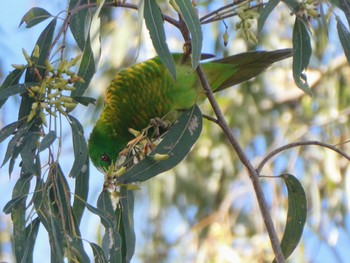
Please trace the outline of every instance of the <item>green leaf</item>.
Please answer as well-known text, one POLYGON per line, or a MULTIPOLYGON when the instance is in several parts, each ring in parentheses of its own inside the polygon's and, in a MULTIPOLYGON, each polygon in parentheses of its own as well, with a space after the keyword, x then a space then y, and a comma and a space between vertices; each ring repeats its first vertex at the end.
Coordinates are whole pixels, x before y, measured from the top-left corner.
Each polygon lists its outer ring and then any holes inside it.
POLYGON ((23 199, 25 199, 28 197, 26 196, 20 196, 16 197, 12 199, 8 202, 6 204, 3 209, 3 212, 6 214, 10 214, 12 211, 12 209, 16 209, 18 206, 22 204, 23 199))
POLYGON ((170 129, 156 148, 151 153, 125 173, 118 178, 118 180, 121 184, 125 184, 135 182, 141 182, 149 179, 176 166, 181 161, 184 159, 200 135, 202 127, 202 115, 197 105, 194 105, 192 108, 184 112, 170 129), (164 155, 168 155, 168 159, 159 161, 154 158, 157 154, 164 155))
POLYGON ((300 8, 300 3, 298 1, 294 0, 284 0, 284 1, 289 7, 293 12, 293 13, 297 13, 297 12, 300 8))
POLYGON ((21 149, 20 153, 22 160, 22 165, 25 170, 35 175, 40 176, 41 172, 40 165, 38 165, 37 160, 38 162, 37 153, 37 149, 39 137, 39 134, 36 132, 30 132, 25 135, 23 140, 24 140, 22 149, 21 149))
POLYGON ((74 162, 71 170, 69 174, 69 176, 75 178, 86 170, 87 149, 87 145, 86 141, 84 137, 84 131, 82 126, 79 121, 75 118, 73 116, 69 115, 71 129, 72 129, 73 144, 74 154, 74 162))
POLYGON ((119 232, 122 237, 122 244, 124 249, 122 249, 123 254, 123 258, 125 258, 126 262, 130 262, 133 255, 135 251, 135 245, 136 241, 134 227, 134 220, 133 216, 134 210, 134 198, 133 191, 127 190, 126 191, 126 187, 121 187, 120 195, 121 215, 121 223, 120 227, 121 229, 119 232))
POLYGON ((6 89, 0 91, 0 101, 3 100, 5 100, 11 96, 22 93, 26 92, 26 88, 34 86, 40 84, 36 82, 28 82, 30 83, 19 84, 15 84, 10 86, 6 89))
POLYGON ((101 247, 94 243, 91 242, 89 243, 92 249, 94 256, 94 262, 99 263, 108 263, 108 262, 103 251, 101 247))
POLYGON ((350 5, 349 1, 345 1, 341 0, 339 1, 338 2, 338 7, 344 12, 345 16, 348 21, 349 26, 350 28, 350 5))
POLYGON ((114 227, 114 223, 112 219, 109 216, 106 211, 103 210, 103 207, 102 209, 94 207, 87 203, 86 204, 86 208, 91 212, 95 214, 100 217, 100 218, 102 225, 106 228, 112 228, 114 227))
POLYGON ((311 90, 307 82, 306 76, 303 72, 308 67, 312 51, 309 33, 304 23, 297 17, 296 18, 293 30, 293 77, 295 82, 298 87, 306 93, 311 96, 312 94, 311 90))
POLYGON ((344 25, 338 16, 336 16, 337 24, 337 29, 339 37, 341 43, 346 57, 349 64, 350 64, 350 33, 346 27, 344 25))
POLYGON ((75 182, 75 191, 74 196, 73 209, 77 223, 79 226, 84 211, 87 198, 89 190, 89 157, 87 156, 85 164, 81 170, 81 173, 76 177, 75 182))
MULTIPOLYGON (((0 94, 2 94, 10 87, 14 85, 18 84, 20 78, 24 72, 24 70, 15 69, 8 75, 2 84, 0 88, 0 94)), ((0 100, 0 108, 3 106, 7 99, 8 98, 3 98, 5 99, 0 100)))
POLYGON ((161 11, 157 4, 157 2, 153 0, 144 0, 144 17, 146 26, 149 31, 152 42, 155 49, 159 57, 162 62, 170 72, 174 79, 176 79, 176 68, 175 63, 166 42, 166 37, 163 24, 163 19, 161 11))
POLYGON ((91 104, 95 105, 96 103, 96 99, 89 97, 82 96, 78 96, 76 97, 72 97, 74 101, 75 101, 85 106, 89 106, 87 105, 91 104))
POLYGON ((21 261, 22 262, 28 263, 32 263, 33 261, 33 256, 34 248, 39 229, 40 223, 39 217, 34 219, 30 223, 26 228, 26 246, 23 257, 21 261))
MULTIPOLYGON (((91 18, 91 13, 92 12, 87 9, 83 9, 73 15, 70 22, 69 26, 73 36, 79 48, 83 51, 85 46, 86 41, 86 37, 87 27, 88 23, 91 18)), ((87 4, 87 0, 72 0, 70 1, 69 2, 69 8, 67 8, 71 11, 79 6, 86 4, 87 4)))
POLYGON ((34 26, 47 19, 47 18, 52 17, 52 16, 49 12, 42 8, 36 7, 32 8, 23 16, 19 26, 21 26, 24 22, 26 23, 26 27, 29 28, 34 26))
POLYGON ((286 225, 283 237, 281 243, 281 247, 283 254, 286 259, 290 256, 298 244, 301 238, 303 231, 304 226, 306 222, 307 212, 307 205, 306 196, 303 188, 301 184, 297 178, 292 175, 288 174, 283 174, 279 176, 284 179, 287 187, 288 193, 288 209, 287 216, 286 225))
POLYGON ((15 133, 16 129, 20 126, 20 122, 17 121, 10 124, 9 124, 0 130, 0 143, 4 141, 7 138, 15 133))
POLYGON ((278 0, 271 0, 267 2, 267 3, 263 8, 259 14, 258 23, 258 35, 260 34, 263 27, 267 18, 274 9, 276 8, 280 1, 278 0))
POLYGON ((39 150, 40 152, 43 151, 52 145, 52 144, 56 139, 57 138, 56 133, 55 131, 50 131, 49 133, 45 135, 45 136, 42 140, 40 144, 39 150))
POLYGON ((16 207, 13 207, 11 214, 11 216, 13 223, 13 236, 15 257, 17 262, 21 262, 27 245, 26 242, 27 237, 26 232, 26 202, 29 191, 30 186, 30 182, 33 177, 32 175, 27 173, 23 173, 22 169, 21 176, 17 181, 14 187, 12 196, 13 200, 15 198, 22 197, 21 202, 16 204, 16 207))
POLYGON ((200 62, 201 56, 203 37, 202 33, 201 24, 196 11, 193 6, 191 1, 187 0, 175 0, 175 1, 179 8, 182 16, 187 27, 191 35, 192 41, 191 39, 192 61, 192 69, 195 70, 200 62))
POLYGON ((78 97, 82 96, 89 85, 92 78, 95 72, 95 67, 94 56, 91 47, 90 36, 89 34, 85 43, 84 49, 80 65, 79 64, 78 76, 84 79, 84 83, 78 82, 74 83, 75 90, 71 92, 71 97, 78 97))

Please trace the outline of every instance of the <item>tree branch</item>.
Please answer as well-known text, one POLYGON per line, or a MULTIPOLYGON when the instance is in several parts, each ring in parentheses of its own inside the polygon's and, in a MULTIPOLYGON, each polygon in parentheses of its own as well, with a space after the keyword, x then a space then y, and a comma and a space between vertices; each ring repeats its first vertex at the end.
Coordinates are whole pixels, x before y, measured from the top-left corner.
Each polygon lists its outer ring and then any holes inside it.
POLYGON ((280 153, 283 151, 291 149, 291 148, 303 146, 315 145, 327 148, 332 150, 336 152, 344 157, 350 161, 350 156, 343 151, 339 149, 335 146, 322 142, 316 141, 303 141, 299 142, 296 142, 287 144, 274 150, 267 155, 260 163, 256 170, 259 175, 263 167, 271 158, 280 153))
POLYGON ((209 100, 212 107, 217 117, 217 123, 221 128, 232 146, 236 152, 239 158, 242 163, 247 169, 249 173, 258 201, 259 206, 261 211, 266 228, 267 229, 272 246, 277 262, 280 263, 285 262, 284 258, 275 229, 269 210, 262 188, 259 181, 259 176, 258 172, 254 168, 247 156, 242 148, 239 143, 233 135, 224 117, 220 108, 215 99, 208 82, 202 69, 200 65, 197 68, 197 72, 203 87, 209 100))

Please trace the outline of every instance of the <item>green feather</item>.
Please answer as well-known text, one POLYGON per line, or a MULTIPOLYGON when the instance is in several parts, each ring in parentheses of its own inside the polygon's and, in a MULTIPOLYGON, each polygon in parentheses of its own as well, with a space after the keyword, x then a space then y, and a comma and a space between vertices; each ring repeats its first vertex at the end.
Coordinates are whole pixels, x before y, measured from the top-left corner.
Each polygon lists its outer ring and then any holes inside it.
MULTIPOLYGON (((90 136, 89 143, 89 154, 94 165, 102 171, 106 171, 111 163, 117 160, 120 151, 124 149, 133 137, 127 129, 141 130, 147 126, 152 118, 168 116, 172 122, 179 110, 187 109, 205 98, 198 76, 191 68, 190 58, 186 58, 181 54, 173 54, 176 63, 177 79, 175 80, 157 57, 124 69, 117 73, 107 90, 104 108, 90 136)), ((269 52, 264 51, 248 52, 201 64, 213 92, 219 91, 256 76, 265 70, 274 62, 290 57, 292 53, 290 49, 285 49, 269 52)))

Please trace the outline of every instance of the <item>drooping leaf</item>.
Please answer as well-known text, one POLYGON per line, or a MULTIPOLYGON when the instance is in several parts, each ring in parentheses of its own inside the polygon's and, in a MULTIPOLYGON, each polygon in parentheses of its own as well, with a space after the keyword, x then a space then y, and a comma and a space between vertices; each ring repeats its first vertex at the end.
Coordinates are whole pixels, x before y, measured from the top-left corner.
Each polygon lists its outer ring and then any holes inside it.
POLYGON ((340 41, 344 51, 346 57, 349 64, 350 64, 350 33, 349 31, 344 25, 338 16, 336 16, 337 24, 337 29, 340 41))
POLYGON ((41 141, 39 149, 40 152, 43 151, 52 145, 52 144, 56 139, 57 138, 56 133, 55 131, 50 131, 50 132, 45 135, 45 136, 41 141))
POLYGON ((105 255, 101 247, 94 243, 91 242, 89 243, 92 249, 94 256, 94 262, 99 263, 106 263, 108 262, 106 257, 105 256, 105 255))
POLYGON ((23 16, 23 17, 20 23, 20 27, 23 23, 26 23, 26 27, 29 28, 34 26, 47 19, 47 18, 52 17, 52 16, 49 12, 42 8, 36 7, 32 8, 23 16))
POLYGON ((71 92, 71 97, 78 97, 82 96, 89 85, 92 78, 95 72, 95 67, 94 56, 91 47, 90 36, 89 34, 86 40, 82 57, 80 65, 79 64, 78 76, 84 79, 84 82, 78 82, 74 83, 75 90, 71 92))
POLYGON ((141 182, 149 179, 176 166, 181 161, 184 159, 200 135, 202 127, 202 115, 197 105, 184 112, 171 128, 157 147, 147 156, 124 174, 118 177, 118 181, 123 184, 135 182, 141 182), (167 160, 158 160, 157 156, 167 156, 167 160))
POLYGON ((32 263, 33 261, 33 256, 34 248, 38 234, 40 223, 39 217, 34 219, 30 223, 26 228, 26 246, 23 257, 21 262, 32 263))
POLYGON ((263 27, 267 18, 274 9, 276 8, 280 1, 278 0, 272 0, 268 1, 259 14, 258 23, 258 35, 260 34, 263 27))
POLYGON ((76 97, 72 97, 74 101, 75 101, 85 106, 89 106, 87 105, 91 104, 95 105, 96 103, 96 99, 90 97, 82 96, 78 96, 76 97))
POLYGON ((287 187, 288 193, 288 209, 287 216, 286 225, 283 237, 281 243, 281 247, 283 254, 286 259, 290 256, 298 244, 301 238, 303 231, 304 226, 306 222, 307 212, 307 204, 305 192, 302 185, 297 178, 292 175, 288 174, 283 174, 279 176, 284 179, 287 187))
POLYGON ((312 51, 310 38, 309 33, 304 23, 297 17, 296 17, 294 26, 293 31, 293 77, 296 84, 303 91, 311 96, 312 94, 311 90, 307 82, 307 76, 303 73, 306 69, 308 67, 312 51))
POLYGON ((166 37, 163 24, 163 20, 161 11, 156 1, 152 0, 144 0, 144 17, 146 26, 149 31, 152 42, 155 49, 159 57, 162 62, 170 72, 174 79, 176 78, 176 70, 175 63, 170 51, 166 42, 166 37))
POLYGON ((39 137, 39 134, 36 132, 30 132, 24 137, 24 141, 23 146, 20 152, 20 153, 22 160, 22 165, 25 170, 35 175, 40 176, 41 171, 40 167, 37 163, 38 160, 37 155, 38 154, 37 149, 39 137))
POLYGON ((284 1, 289 7, 293 12, 294 13, 295 13, 299 10, 300 6, 300 3, 298 1, 294 0, 284 0, 284 1))
POLYGON ((29 192, 30 182, 33 177, 30 173, 23 173, 23 169, 21 172, 21 177, 17 181, 14 187, 12 197, 13 198, 23 197, 20 203, 17 203, 15 207, 12 207, 11 216, 13 224, 13 231, 14 249, 16 260, 17 262, 21 262, 27 245, 26 242, 27 237, 26 232, 26 203, 27 197, 29 192))
POLYGON ((120 227, 121 229, 119 232, 122 238, 122 244, 124 249, 122 250, 123 254, 122 257, 125 258, 126 262, 130 262, 133 255, 135 251, 135 246, 136 240, 134 226, 134 216, 133 218, 134 210, 134 198, 133 191, 128 190, 124 187, 121 187, 120 198, 121 219, 121 223, 120 227))
MULTIPOLYGON (((24 72, 24 71, 25 70, 15 69, 8 75, 2 84, 0 88, 0 94, 4 93, 8 88, 14 85, 18 84, 20 78, 24 72)), ((8 98, 3 98, 5 99, 0 100, 0 109, 6 101, 7 99, 8 98)))
POLYGON ((84 137, 84 131, 82 126, 79 121, 75 118, 73 116, 69 115, 71 129, 72 129, 73 144, 74 154, 74 162, 71 170, 69 174, 69 176, 73 177, 74 178, 78 176, 78 175, 82 173, 82 170, 86 170, 87 149, 87 145, 86 141, 84 137))
POLYGON ((13 198, 8 202, 6 204, 3 209, 3 212, 6 214, 10 214, 12 211, 12 209, 16 209, 17 206, 22 204, 23 199, 25 199, 28 197, 26 196, 19 196, 14 198, 13 198))
POLYGON ((200 20, 199 21, 198 15, 192 4, 192 2, 187 0, 175 0, 175 1, 179 8, 182 16, 187 27, 191 35, 191 39, 192 61, 192 69, 195 70, 200 62, 201 56, 203 38, 200 20))
POLYGON ((338 1, 338 7, 343 11, 348 22, 349 28, 350 26, 350 5, 349 1, 343 0, 345 1, 342 0, 338 1))
POLYGON ((4 127, 0 130, 0 143, 4 141, 7 138, 12 135, 13 135, 16 130, 20 125, 18 121, 11 123, 4 127))
MULTIPOLYGON (((89 22, 91 18, 91 11, 88 9, 83 9, 72 15, 72 17, 69 26, 73 36, 77 44, 81 51, 85 50, 84 49, 86 39, 87 35, 87 29, 89 22)), ((69 5, 68 9, 71 11, 81 5, 87 4, 87 0, 71 0, 70 2, 69 0, 69 5)))
POLYGON ((103 6, 104 6, 105 0, 98 0, 97 3, 98 7, 95 11, 92 17, 92 19, 90 25, 89 33, 91 45, 92 52, 94 56, 94 59, 95 67, 97 67, 100 58, 101 50, 100 32, 101 24, 100 14, 103 6))
POLYGON ((26 88, 36 85, 38 85, 38 83, 29 82, 31 83, 15 84, 10 86, 6 89, 0 91, 0 101, 5 100, 11 96, 22 93, 26 92, 26 88))
POLYGON ((89 158, 87 155, 86 161, 84 165, 81 170, 81 173, 76 177, 75 182, 75 192, 74 196, 73 209, 77 223, 79 226, 85 207, 89 190, 89 158))

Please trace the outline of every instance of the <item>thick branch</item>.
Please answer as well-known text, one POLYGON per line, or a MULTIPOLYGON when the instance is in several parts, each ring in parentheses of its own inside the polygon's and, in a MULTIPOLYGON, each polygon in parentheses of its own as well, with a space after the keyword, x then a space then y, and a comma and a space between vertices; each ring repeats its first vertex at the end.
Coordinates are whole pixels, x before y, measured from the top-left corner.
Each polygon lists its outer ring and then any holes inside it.
POLYGON ((204 73, 200 65, 197 68, 197 72, 199 76, 200 80, 208 98, 215 113, 217 117, 217 122, 225 134, 230 143, 236 152, 243 165, 246 167, 249 173, 258 201, 265 225, 269 235, 272 246, 277 262, 280 263, 285 262, 284 258, 274 226, 261 185, 260 185, 258 172, 256 171, 242 148, 239 143, 233 135, 223 115, 219 106, 216 101, 208 83, 204 73))

